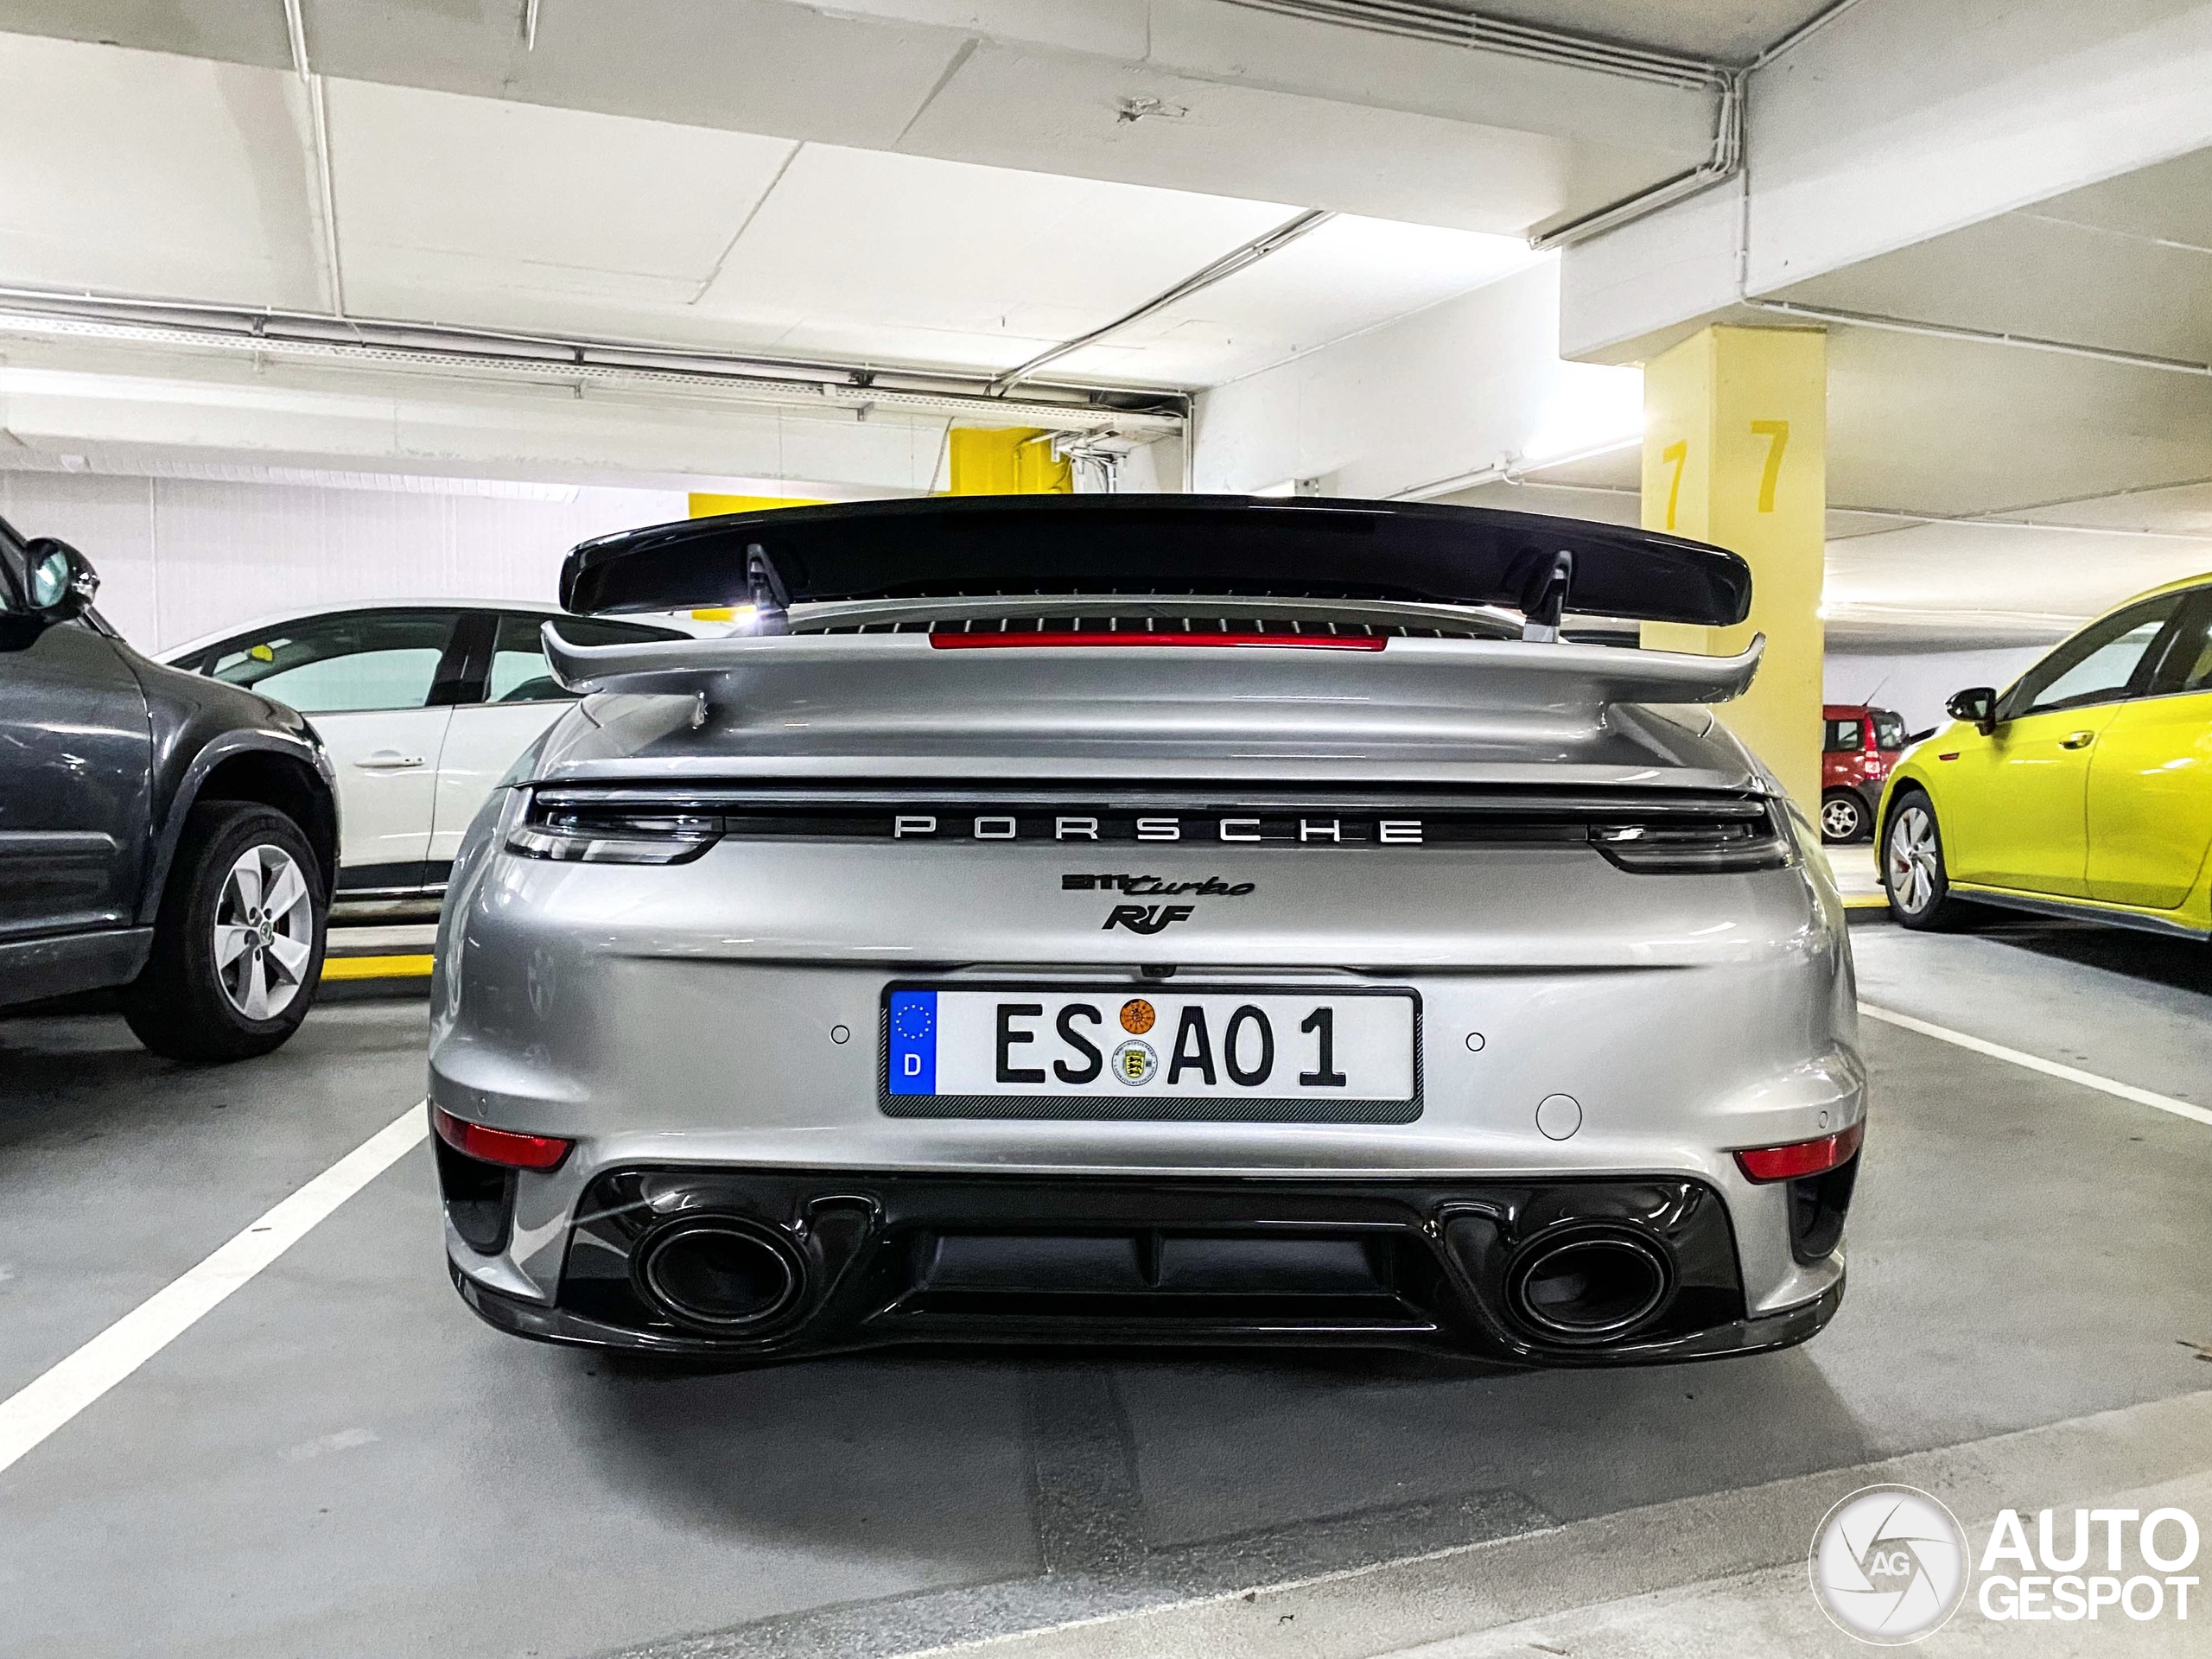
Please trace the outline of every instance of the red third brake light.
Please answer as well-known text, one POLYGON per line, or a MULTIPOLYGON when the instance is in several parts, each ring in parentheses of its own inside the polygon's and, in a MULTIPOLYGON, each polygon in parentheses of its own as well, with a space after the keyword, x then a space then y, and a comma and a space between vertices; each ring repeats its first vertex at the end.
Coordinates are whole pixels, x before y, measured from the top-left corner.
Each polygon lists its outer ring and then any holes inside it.
POLYGON ((1745 1177, 1755 1183, 1770 1183, 1824 1173, 1844 1164, 1859 1151, 1865 1130, 1863 1122, 1834 1135, 1777 1147, 1736 1151, 1734 1155, 1745 1177))
POLYGON ((982 633, 933 632, 928 636, 931 647, 940 649, 1125 646, 1150 647, 1274 647, 1382 652, 1389 642, 1382 636, 1334 636, 1249 632, 1166 632, 1061 631, 982 633))
POLYGON ((437 1134, 445 1142, 467 1156, 504 1166, 536 1171, 550 1171, 563 1162, 574 1143, 569 1140, 500 1130, 461 1120, 434 1105, 431 1116, 437 1134))

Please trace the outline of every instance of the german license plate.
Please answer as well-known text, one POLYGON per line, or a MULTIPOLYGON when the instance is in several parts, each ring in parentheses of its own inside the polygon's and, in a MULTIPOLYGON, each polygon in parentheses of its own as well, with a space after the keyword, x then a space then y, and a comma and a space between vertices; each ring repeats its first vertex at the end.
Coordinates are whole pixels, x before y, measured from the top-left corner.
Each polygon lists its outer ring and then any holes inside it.
POLYGON ((1121 984, 1109 987, 891 987, 885 998, 880 1108, 889 1116, 1406 1123, 1421 1116, 1419 997, 1410 989, 1364 988, 1323 993, 1224 989, 1184 992, 1121 984))

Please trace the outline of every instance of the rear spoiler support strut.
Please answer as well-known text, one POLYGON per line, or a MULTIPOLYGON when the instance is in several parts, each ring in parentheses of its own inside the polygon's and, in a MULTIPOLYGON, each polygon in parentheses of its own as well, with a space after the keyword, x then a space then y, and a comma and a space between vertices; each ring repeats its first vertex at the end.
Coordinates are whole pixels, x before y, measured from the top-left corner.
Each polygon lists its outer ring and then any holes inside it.
POLYGON ((787 631, 787 616, 791 601, 785 584, 761 544, 755 543, 747 546, 747 575, 750 602, 755 611, 753 632, 778 635, 787 631))
POLYGON ((1560 548, 1539 567, 1536 577, 1522 596, 1523 641, 1555 644, 1560 638, 1560 626, 1568 600, 1573 569, 1573 550, 1560 548))

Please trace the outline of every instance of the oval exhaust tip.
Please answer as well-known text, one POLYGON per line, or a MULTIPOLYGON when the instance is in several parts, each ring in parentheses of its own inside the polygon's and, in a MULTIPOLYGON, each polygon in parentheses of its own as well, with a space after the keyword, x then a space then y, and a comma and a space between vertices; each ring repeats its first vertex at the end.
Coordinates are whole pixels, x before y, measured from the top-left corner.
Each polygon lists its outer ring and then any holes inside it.
POLYGON ((787 1313, 798 1301, 803 1285, 803 1268, 788 1247, 752 1224, 721 1218, 703 1218, 677 1224, 658 1234, 645 1246, 638 1268, 639 1281, 652 1300, 671 1316, 693 1325, 728 1331, 760 1326, 787 1313))
POLYGON ((1674 1284, 1671 1266, 1661 1248, 1631 1231, 1586 1231, 1535 1249, 1514 1271, 1510 1286, 1513 1306, 1523 1319, 1554 1340, 1594 1343, 1624 1334, 1651 1317, 1666 1302, 1674 1284))

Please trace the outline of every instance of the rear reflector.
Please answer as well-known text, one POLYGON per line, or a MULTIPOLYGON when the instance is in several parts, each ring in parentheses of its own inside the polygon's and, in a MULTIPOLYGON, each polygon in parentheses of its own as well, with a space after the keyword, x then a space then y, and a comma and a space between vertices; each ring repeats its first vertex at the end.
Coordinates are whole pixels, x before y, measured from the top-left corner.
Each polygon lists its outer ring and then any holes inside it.
POLYGON ((442 1140, 467 1156, 507 1167, 539 1171, 553 1170, 564 1160, 574 1143, 569 1140, 500 1130, 457 1119, 440 1108, 432 1107, 434 1128, 442 1140))
POLYGON ((1382 651, 1389 640, 1381 636, 1337 636, 1241 632, 1100 631, 1095 632, 933 632, 928 636, 932 647, 940 649, 1124 646, 1279 647, 1334 650, 1382 651))
POLYGON ((1758 1183, 1771 1183, 1824 1173, 1848 1161, 1859 1149, 1864 1130, 1863 1122, 1834 1135, 1773 1147, 1736 1151, 1735 1157, 1746 1179, 1758 1183))

